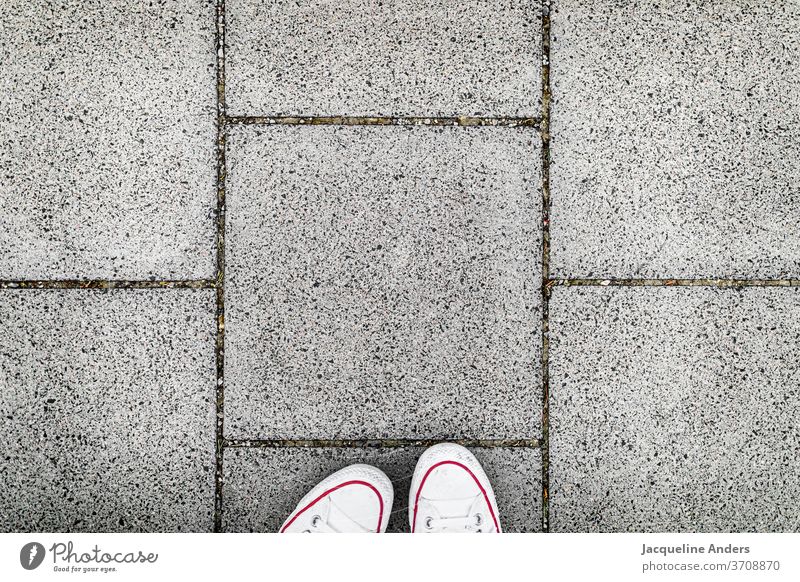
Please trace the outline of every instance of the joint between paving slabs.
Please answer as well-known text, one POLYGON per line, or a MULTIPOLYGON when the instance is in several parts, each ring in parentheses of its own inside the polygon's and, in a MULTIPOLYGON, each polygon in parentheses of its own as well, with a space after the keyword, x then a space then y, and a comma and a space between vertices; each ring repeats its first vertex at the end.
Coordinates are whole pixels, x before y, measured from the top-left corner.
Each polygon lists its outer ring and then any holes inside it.
POLYGON ((225 308, 224 297, 226 193, 225 189, 226 171, 225 82, 225 0, 217 0, 216 9, 216 22, 215 47, 216 51, 217 119, 216 153, 217 225, 216 239, 217 259, 217 267, 215 284, 216 292, 216 337, 215 354, 216 358, 215 435, 215 479, 213 532, 222 532, 223 495, 224 419, 224 358, 225 308))
POLYGON ((556 286, 568 287, 573 286, 593 287, 597 286, 604 287, 613 286, 624 287, 708 287, 731 288, 754 287, 800 287, 800 280, 796 279, 716 279, 698 278, 696 279, 550 279, 547 284, 549 290, 556 286))
MULTIPOLYGON (((547 278, 544 284, 543 292, 548 298, 554 287, 712 287, 729 288, 752 287, 800 287, 800 279, 616 279, 547 278)), ((218 271, 215 279, 191 280, 66 280, 0 280, 0 289, 18 290, 43 289, 184 289, 223 289, 222 272, 218 271)), ((218 233, 218 245, 224 246, 224 233, 218 233)), ((218 253, 223 249, 218 248, 218 253)))
POLYGON ((225 116, 224 123, 231 125, 292 125, 305 126, 309 125, 350 126, 435 126, 482 127, 525 127, 538 128, 541 120, 537 118, 453 116, 449 117, 395 117, 385 116, 371 117, 349 116, 225 116))
MULTIPOLYGON (((730 288, 753 287, 800 287, 800 279, 616 279, 548 278, 544 283, 543 293, 549 297, 554 287, 709 287, 730 288)), ((101 280, 97 279, 79 280, 0 280, 0 290, 65 289, 148 289, 152 290, 167 289, 224 289, 221 270, 214 279, 192 280, 101 280)), ((224 246, 224 233, 219 233, 218 244, 224 246)))
POLYGON ((0 282, 0 289, 114 289, 213 289, 217 286, 214 280, 171 280, 161 281, 141 280, 137 281, 131 280, 7 280, 0 282))
POLYGON ((542 481, 542 532, 550 532, 549 505, 549 391, 549 303, 551 287, 549 275, 550 269, 550 232, 549 228, 550 212, 550 74, 550 0, 542 0, 541 7, 542 51, 541 94, 542 115, 539 129, 542 141, 541 156, 542 196, 542 274, 541 369, 542 409, 541 418, 542 434, 541 447, 542 481))
POLYGON ((367 448, 398 448, 429 447, 442 442, 458 444, 466 447, 483 448, 540 448, 540 441, 536 439, 383 439, 378 438, 374 439, 224 439, 224 448, 350 448, 354 449, 367 448))

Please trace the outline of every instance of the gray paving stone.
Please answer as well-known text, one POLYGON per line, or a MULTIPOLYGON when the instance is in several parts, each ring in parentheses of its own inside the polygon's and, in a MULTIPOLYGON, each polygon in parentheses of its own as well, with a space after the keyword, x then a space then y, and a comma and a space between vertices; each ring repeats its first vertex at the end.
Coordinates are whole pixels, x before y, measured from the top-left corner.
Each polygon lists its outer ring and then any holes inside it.
POLYGON ((800 138, 800 3, 793 0, 762 2, 755 0, 708 2, 678 0, 638 3, 615 0, 554 0, 551 80, 553 85, 551 172, 552 214, 552 270, 558 277, 720 277, 797 278, 800 274, 800 164, 796 151, 800 138))
MULTIPOLYGON (((390 477, 396 491, 388 532, 408 532, 408 493, 415 465, 424 448, 358 449, 305 449, 301 448, 279 449, 228 449, 225 454, 225 469, 223 527, 228 532, 276 532, 306 492, 331 473, 352 463, 367 463, 378 467, 390 477)), ((501 524, 506 532, 537 532, 541 526, 541 463, 538 449, 479 449, 471 449, 483 466, 490 479, 497 498, 501 524)))
POLYGON ((0 411, 0 531, 208 531, 213 526, 215 443, 214 296, 211 290, 106 291, 70 290, 0 290, 0 411))
POLYGON ((244 438, 374 438, 429 437, 521 438, 539 436, 540 212, 538 133, 529 128, 335 127, 274 127, 237 127, 230 137, 226 258, 226 436, 244 438))
POLYGON ((214 272, 215 136, 214 2, 210 0, 166 0, 155 3, 120 0, 93 2, 37 0, 4 1, 0 29, 0 192, 0 279, 142 279, 209 278, 214 272))
POLYGON ((550 365, 551 379, 550 430, 551 516, 553 530, 565 531, 796 531, 800 518, 800 373, 800 288, 661 288, 556 288, 550 306, 550 365))
POLYGON ((226 43, 226 99, 229 113, 239 115, 460 115, 539 116, 540 88, 540 17, 538 4, 520 0, 415 0, 407 1, 349 0, 273 1, 227 0, 226 5, 227 26, 226 43))

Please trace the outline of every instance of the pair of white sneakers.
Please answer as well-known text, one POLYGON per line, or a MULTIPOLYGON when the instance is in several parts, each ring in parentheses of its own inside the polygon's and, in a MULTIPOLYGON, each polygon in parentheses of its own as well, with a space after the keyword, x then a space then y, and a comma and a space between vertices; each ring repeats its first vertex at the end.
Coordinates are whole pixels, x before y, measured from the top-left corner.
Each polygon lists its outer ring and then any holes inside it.
MULTIPOLYGON (((501 533, 501 527, 494 493, 482 466, 470 451, 458 444, 444 443, 429 447, 419 459, 412 478, 408 510, 411 533, 501 533)), ((380 469, 366 464, 355 464, 342 469, 323 480, 304 497, 280 529, 280 533, 383 533, 387 529, 394 496, 391 480, 380 469)))

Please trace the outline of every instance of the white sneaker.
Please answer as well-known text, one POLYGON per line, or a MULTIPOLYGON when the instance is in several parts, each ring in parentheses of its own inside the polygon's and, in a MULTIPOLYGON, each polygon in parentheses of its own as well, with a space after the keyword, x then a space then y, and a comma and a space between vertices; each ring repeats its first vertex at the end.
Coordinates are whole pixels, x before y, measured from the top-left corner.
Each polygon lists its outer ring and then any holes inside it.
POLYGON ((387 527, 393 501, 393 489, 390 480, 380 469, 364 464, 354 464, 337 471, 322 481, 304 497, 280 529, 280 533, 384 533, 387 527))
POLYGON ((457 444, 443 443, 428 448, 419 459, 411 482, 409 505, 409 520, 412 533, 501 533, 501 527, 494 493, 487 477, 479 462, 469 450, 457 444))

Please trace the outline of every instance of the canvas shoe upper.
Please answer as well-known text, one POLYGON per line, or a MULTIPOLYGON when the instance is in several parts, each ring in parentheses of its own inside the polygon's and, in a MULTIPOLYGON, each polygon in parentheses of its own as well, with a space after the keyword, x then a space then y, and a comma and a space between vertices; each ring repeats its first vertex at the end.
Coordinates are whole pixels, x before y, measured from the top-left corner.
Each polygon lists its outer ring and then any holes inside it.
POLYGON ((280 533, 384 533, 387 526, 393 501, 393 490, 390 480, 382 471, 372 466, 361 464, 354 464, 340 470, 326 478, 305 495, 280 529, 280 533))
POLYGON ((409 520, 412 533, 501 533, 501 527, 494 493, 487 477, 479 462, 469 450, 457 444, 444 443, 428 448, 419 459, 412 479, 409 502, 409 520))

